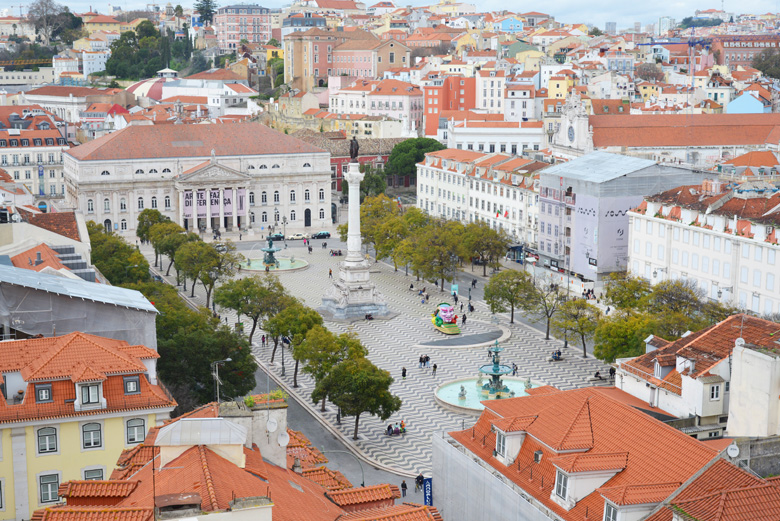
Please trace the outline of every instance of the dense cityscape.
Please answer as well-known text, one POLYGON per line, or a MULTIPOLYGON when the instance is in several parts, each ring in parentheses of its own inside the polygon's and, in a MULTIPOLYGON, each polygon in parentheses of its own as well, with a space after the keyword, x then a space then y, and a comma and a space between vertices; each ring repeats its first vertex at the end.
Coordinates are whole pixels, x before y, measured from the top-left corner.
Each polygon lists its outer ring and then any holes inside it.
POLYGON ((755 6, 664 6, 613 6, 517 12, 450 0, 418 6, 341 0, 294 0, 291 5, 227 4, 84 4, 37 0, 0 8, 0 520, 71 521, 243 520, 287 521, 780 521, 780 24, 780 13, 740 13, 755 6))

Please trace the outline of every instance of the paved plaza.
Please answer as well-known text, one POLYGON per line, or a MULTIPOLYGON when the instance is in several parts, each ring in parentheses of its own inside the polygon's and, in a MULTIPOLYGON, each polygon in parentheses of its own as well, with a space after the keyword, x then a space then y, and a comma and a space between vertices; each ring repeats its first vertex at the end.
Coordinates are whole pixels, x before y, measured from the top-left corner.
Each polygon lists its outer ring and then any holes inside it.
MULTIPOLYGON (((474 423, 477 416, 459 414, 438 405, 434 398, 434 388, 453 379, 477 376, 478 367, 488 362, 486 345, 499 338, 504 351, 501 363, 519 365, 518 376, 565 389, 593 385, 589 380, 597 370, 607 375, 608 367, 592 357, 583 360, 581 350, 573 346, 564 351, 565 361, 553 363, 546 361, 554 347, 560 347, 561 342, 545 340, 541 332, 522 324, 509 325, 508 315, 498 315, 498 324, 483 302, 475 302, 476 311, 470 314, 459 338, 447 337, 432 327, 430 318, 436 303, 452 299, 431 284, 425 283, 431 301, 423 305, 416 292, 408 290, 410 282, 418 286, 414 278, 383 263, 372 265, 371 278, 385 297, 391 310, 399 314, 390 320, 359 321, 350 324, 325 321, 326 327, 337 333, 354 331, 368 348, 370 361, 391 373, 395 381, 390 390, 404 401, 401 410, 386 421, 365 414, 360 417, 359 441, 351 441, 355 418, 345 417, 340 425, 336 424, 337 409, 329 404, 324 414, 310 400, 314 380, 299 372, 297 389, 292 388, 294 363, 289 352, 285 352, 286 375, 282 378, 281 355, 278 351, 271 372, 300 401, 314 409, 319 419, 329 424, 329 428, 342 434, 344 440, 369 461, 401 474, 412 475, 430 470, 432 450, 431 433, 465 428, 474 423), (389 437, 384 434, 387 423, 406 421, 407 435, 389 437), (433 377, 431 369, 418 368, 420 354, 430 355, 430 365, 438 364, 437 374, 433 377), (406 379, 400 378, 403 366, 408 370, 406 379)), ((309 261, 309 267, 303 270, 279 273, 279 278, 289 292, 309 306, 319 309, 324 291, 329 285, 328 270, 338 273, 337 266, 342 257, 331 257, 326 249, 316 248, 308 255, 299 242, 278 253, 280 257, 294 256, 309 261)), ((259 347, 261 332, 255 333, 253 350, 261 364, 270 364, 271 347, 259 347)), ((241 245, 241 253, 253 257, 262 256, 258 248, 251 250, 246 243, 241 245)), ((201 285, 197 285, 194 302, 204 305, 206 296, 201 285)), ((237 321, 234 312, 218 310, 232 324, 237 321)), ((153 262, 152 248, 145 246, 141 251, 153 262)))

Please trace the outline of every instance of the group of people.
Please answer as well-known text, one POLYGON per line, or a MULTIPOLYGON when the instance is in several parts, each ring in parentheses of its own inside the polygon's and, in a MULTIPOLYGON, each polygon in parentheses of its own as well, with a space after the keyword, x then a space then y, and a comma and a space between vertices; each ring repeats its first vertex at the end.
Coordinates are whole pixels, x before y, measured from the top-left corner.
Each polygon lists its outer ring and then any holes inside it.
MULTIPOLYGON (((430 357, 426 354, 420 356, 418 368, 424 368, 426 369, 431 367, 430 361, 430 357)), ((436 374, 438 367, 435 362, 432 367, 432 376, 436 376, 436 374)), ((406 374, 406 370, 404 367, 402 370, 402 377, 405 378, 406 374)))
MULTIPOLYGON (((609 377, 610 379, 614 379, 616 374, 616 370, 615 367, 610 367, 609 372, 609 377)), ((604 379, 601 375, 599 370, 597 370, 594 376, 595 379, 602 380, 604 379)))
POLYGON ((560 349, 559 349, 552 351, 552 360, 555 361, 559 361, 563 359, 562 357, 562 353, 560 349))
POLYGON ((405 422, 402 420, 399 424, 397 421, 394 425, 390 424, 387 426, 386 433, 388 436, 405 434, 406 430, 405 422))
MULTIPOLYGON (((425 478, 421 472, 415 479, 415 492, 420 492, 423 488, 425 478)), ((402 497, 406 497, 406 492, 407 494, 408 487, 405 480, 402 481, 400 488, 402 495, 402 497)))
POLYGON ((583 290, 582 295, 583 299, 588 300, 596 300, 597 298, 595 294, 593 289, 586 289, 588 290, 583 290))
POLYGON ((330 252, 330 256, 341 256, 343 255, 342 250, 335 250, 331 249, 330 252))

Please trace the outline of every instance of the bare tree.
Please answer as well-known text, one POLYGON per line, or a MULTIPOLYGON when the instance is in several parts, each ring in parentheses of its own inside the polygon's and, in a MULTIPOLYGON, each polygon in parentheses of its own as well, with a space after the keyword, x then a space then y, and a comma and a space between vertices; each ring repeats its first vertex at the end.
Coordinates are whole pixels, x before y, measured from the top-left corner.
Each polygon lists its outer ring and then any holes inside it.
POLYGON ((66 10, 64 6, 55 2, 54 0, 35 0, 30 6, 28 10, 28 17, 35 27, 37 32, 43 40, 44 45, 49 46, 53 33, 64 25, 66 19, 63 15, 66 10))

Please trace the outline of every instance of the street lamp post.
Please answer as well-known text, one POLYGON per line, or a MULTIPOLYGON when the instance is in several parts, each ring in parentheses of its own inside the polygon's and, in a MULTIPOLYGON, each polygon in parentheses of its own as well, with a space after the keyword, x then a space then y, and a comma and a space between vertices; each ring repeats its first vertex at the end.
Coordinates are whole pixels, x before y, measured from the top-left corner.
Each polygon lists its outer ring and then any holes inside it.
POLYGON ((215 377, 216 389, 216 399, 218 405, 220 402, 220 381, 218 371, 219 366, 232 361, 231 357, 226 359, 213 362, 211 363, 214 379, 215 377))
POLYGON ((137 265, 132 265, 128 266, 125 266, 125 275, 127 279, 128 274, 128 270, 131 268, 135 268, 140 267, 137 265))
POLYGON ((281 344, 282 365, 281 372, 281 376, 285 376, 286 373, 285 368, 284 345, 285 347, 285 337, 282 337, 281 344))
POLYGON ((283 239, 286 246, 286 238, 287 240, 286 229, 287 219, 285 215, 282 219, 283 229, 283 239))

